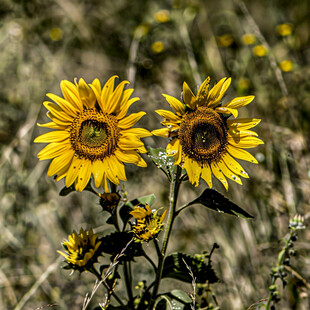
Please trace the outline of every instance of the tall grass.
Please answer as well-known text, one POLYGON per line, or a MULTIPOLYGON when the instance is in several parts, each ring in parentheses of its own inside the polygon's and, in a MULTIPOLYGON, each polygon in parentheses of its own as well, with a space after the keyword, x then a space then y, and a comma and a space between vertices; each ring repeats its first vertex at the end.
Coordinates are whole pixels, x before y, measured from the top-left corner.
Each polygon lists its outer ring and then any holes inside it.
MULTIPOLYGON (((310 212, 310 158, 309 153, 310 85, 309 48, 310 35, 309 4, 307 0, 289 1, 245 1, 221 0, 208 3, 202 0, 146 1, 101 1, 39 0, 21 1, 3 0, 0 6, 0 67, 1 77, 0 100, 0 232, 0 309, 33 309, 50 304, 57 304, 60 309, 81 309, 86 293, 92 290, 94 279, 88 274, 69 276, 67 272, 59 268, 57 251, 61 242, 74 228, 94 226, 99 232, 109 232, 97 201, 88 193, 75 193, 65 197, 58 197, 57 192, 64 187, 46 176, 47 162, 39 162, 36 157, 40 147, 33 144, 33 138, 42 132, 34 124, 45 122, 46 118, 42 103, 47 92, 60 93, 59 83, 63 78, 72 81, 76 77, 82 77, 89 82, 97 76, 103 83, 113 74, 118 74, 122 79, 129 78, 141 100, 131 111, 145 110, 149 114, 141 122, 149 130, 158 128, 159 118, 153 111, 165 105, 162 92, 178 97, 184 79, 193 88, 208 75, 217 80, 225 76, 232 76, 233 83, 226 98, 254 94, 257 98, 248 108, 244 108, 241 116, 263 118, 257 130, 266 144, 254 150, 260 164, 256 166, 244 165, 251 176, 242 186, 231 184, 227 194, 215 179, 216 188, 256 217, 252 222, 215 213, 199 206, 187 211, 176 222, 177 227, 167 251, 186 251, 193 254, 211 249, 215 241, 221 246, 212 257, 221 282, 212 286, 222 309, 245 309, 261 298, 267 298, 271 267, 275 264, 282 245, 277 241, 286 234, 289 219, 297 213, 304 214, 307 225, 310 212), (293 24, 293 33, 288 36, 280 36, 275 27, 284 23, 293 24), (246 32, 255 35, 257 41, 252 45, 245 45, 241 38, 246 32), (269 52, 263 57, 254 56, 253 47, 262 44, 269 52), (289 72, 282 71, 280 65, 283 60, 292 60, 293 70, 289 72), (159 52, 152 44, 160 40, 165 48, 159 52), (161 9, 168 19, 163 23, 156 14, 161 9)), ((309 231, 305 230, 296 243, 297 256, 291 264, 304 279, 305 283, 295 275, 289 277, 289 285, 281 295, 280 309, 310 309, 309 294, 310 260, 309 231)), ((167 195, 164 176, 153 172, 157 169, 149 162, 147 170, 128 167, 129 174, 125 189, 133 197, 153 193, 157 195, 156 207, 165 206, 167 195)), ((186 202, 202 191, 205 185, 194 188, 188 185, 180 195, 180 203, 186 202)), ((165 146, 163 139, 152 137, 144 139, 149 146, 165 146)), ((168 287, 183 287, 190 293, 192 286, 165 280, 168 287)), ((92 307, 105 300, 102 290, 91 301, 92 307)), ((146 276, 137 270, 137 280, 146 276)))

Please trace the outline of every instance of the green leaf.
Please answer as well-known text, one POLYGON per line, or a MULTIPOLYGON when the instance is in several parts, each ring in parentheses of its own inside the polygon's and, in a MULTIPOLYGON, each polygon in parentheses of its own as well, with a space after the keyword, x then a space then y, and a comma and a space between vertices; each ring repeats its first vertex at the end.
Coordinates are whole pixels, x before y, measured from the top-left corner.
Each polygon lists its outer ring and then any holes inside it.
POLYGON ((73 185, 69 186, 71 187, 66 187, 66 186, 61 189, 59 193, 60 196, 66 196, 71 193, 74 192, 75 192, 75 186, 73 185))
POLYGON ((197 283, 204 283, 208 281, 211 284, 216 282, 219 280, 214 270, 211 265, 208 265, 201 259, 184 254, 180 253, 174 253, 166 257, 164 264, 163 271, 163 278, 173 278, 185 282, 192 283, 193 279, 188 268, 190 268, 194 276, 197 283))
MULTIPOLYGON (((112 259, 117 255, 121 253, 121 251, 125 248, 129 241, 133 238, 133 234, 130 232, 115 232, 111 234, 103 237, 99 240, 101 241, 100 250, 104 253, 112 255, 112 259)), ((139 243, 132 241, 127 248, 124 254, 120 259, 120 261, 131 261, 137 256, 142 256, 144 253, 141 243, 139 243)))
POLYGON ((155 309, 158 310, 191 310, 190 305, 192 302, 191 298, 183 291, 179 290, 173 290, 172 292, 160 295, 157 299, 155 305, 155 309))
POLYGON ((176 167, 174 164, 174 157, 172 156, 167 156, 166 151, 164 148, 154 148, 148 147, 148 152, 147 154, 157 167, 163 171, 167 176, 169 180, 171 180, 174 173, 176 173, 176 167))
POLYGON ((176 290, 172 290, 171 293, 172 296, 184 303, 190 304, 192 303, 192 299, 188 296, 188 294, 181 290, 180 290, 174 289, 176 290))
POLYGON ((125 225, 131 217, 130 212, 133 211, 134 207, 135 206, 141 204, 145 205, 147 202, 149 206, 152 206, 155 201, 156 197, 155 194, 149 194, 151 195, 142 196, 138 198, 136 198, 128 202, 121 207, 119 209, 119 213, 122 220, 125 225))
POLYGON ((214 189, 206 189, 199 197, 190 202, 187 206, 195 204, 201 204, 213 210, 223 213, 240 217, 248 219, 255 218, 225 197, 214 189))

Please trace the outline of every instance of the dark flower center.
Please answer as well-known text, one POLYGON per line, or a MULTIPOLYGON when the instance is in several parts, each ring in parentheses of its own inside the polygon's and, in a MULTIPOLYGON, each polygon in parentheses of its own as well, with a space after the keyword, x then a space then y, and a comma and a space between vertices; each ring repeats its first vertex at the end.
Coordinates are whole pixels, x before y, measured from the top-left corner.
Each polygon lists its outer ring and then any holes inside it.
POLYGON ((184 154, 188 157, 198 162, 199 164, 210 163, 217 160, 226 149, 227 141, 227 128, 225 123, 219 114, 212 109, 204 107, 198 107, 196 110, 189 112, 184 116, 179 128, 179 138, 184 154))
POLYGON ((93 161, 98 159, 102 159, 111 155, 115 152, 120 135, 120 131, 117 125, 117 120, 115 116, 103 113, 94 108, 92 109, 86 109, 73 120, 70 130, 70 138, 72 147, 79 158, 84 158, 93 161))

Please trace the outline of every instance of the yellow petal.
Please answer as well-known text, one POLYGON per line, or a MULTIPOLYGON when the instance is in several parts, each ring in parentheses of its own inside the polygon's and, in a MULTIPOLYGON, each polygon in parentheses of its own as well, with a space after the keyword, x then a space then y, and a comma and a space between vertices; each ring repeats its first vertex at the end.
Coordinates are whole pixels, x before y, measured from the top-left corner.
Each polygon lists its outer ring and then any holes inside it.
POLYGON ((140 118, 146 114, 145 112, 140 112, 136 113, 133 113, 124 118, 120 120, 119 119, 118 127, 121 129, 128 129, 133 126, 136 122, 138 122, 140 118))
POLYGON ((65 140, 69 138, 70 137, 70 133, 67 131, 52 131, 47 133, 46 133, 38 137, 33 141, 36 143, 43 143, 56 142, 60 142, 65 140))
POLYGON ((46 114, 52 121, 53 122, 57 125, 63 127, 67 128, 68 126, 72 125, 72 120, 68 120, 60 119, 55 116, 50 112, 47 112, 46 114))
POLYGON ((93 90, 88 86, 84 80, 84 79, 81 78, 78 83, 78 89, 79 95, 84 106, 88 109, 90 108, 94 108, 96 101, 96 96, 93 90))
POLYGON ((65 183, 66 187, 70 187, 75 181, 79 173, 80 167, 82 163, 82 159, 78 159, 80 158, 74 156, 73 158, 67 174, 66 177, 66 181, 65 183))
POLYGON ((228 167, 225 163, 222 159, 217 162, 218 167, 225 176, 239 184, 242 185, 242 182, 238 175, 234 174, 228 167))
POLYGON ((127 81, 122 81, 116 88, 114 92, 111 95, 109 99, 106 104, 107 113, 110 114, 116 112, 114 111, 119 109, 123 93, 124 86, 130 83, 127 81))
POLYGON ((107 178, 105 174, 104 175, 102 182, 102 187, 103 187, 105 192, 108 193, 109 193, 109 189, 107 181, 107 178))
POLYGON ((176 138, 174 139, 168 144, 166 148, 166 152, 167 156, 172 156, 176 155, 179 149, 180 142, 179 139, 176 138))
POLYGON ((256 132, 248 130, 231 130, 231 128, 228 132, 234 139, 235 140, 241 139, 241 138, 245 137, 258 136, 258 134, 256 132))
POLYGON ((78 191, 83 191, 90 179, 91 175, 91 161, 89 160, 82 160, 78 174, 78 176, 76 182, 75 189, 78 191))
POLYGON ((238 109, 248 104, 254 100, 255 96, 247 96, 243 97, 239 97, 235 98, 232 100, 223 105, 223 107, 231 108, 236 109, 238 109))
POLYGON ((139 154, 135 151, 123 151, 119 149, 117 149, 114 154, 118 159, 120 161, 126 163, 131 163, 141 167, 145 167, 147 166, 145 162, 139 154))
POLYGON ((57 171, 56 181, 58 182, 60 180, 65 177, 66 177, 67 174, 72 161, 69 161, 67 165, 66 165, 61 169, 57 171))
POLYGON ((189 87, 185 81, 183 84, 183 99, 185 103, 190 109, 194 110, 196 107, 196 98, 189 87))
POLYGON ((165 121, 170 121, 178 123, 182 122, 180 121, 183 119, 172 112, 167 110, 155 110, 156 114, 157 113, 164 118, 165 118, 165 121))
POLYGON ((125 168, 123 164, 123 163, 120 162, 116 156, 113 155, 109 157, 108 164, 110 168, 110 171, 114 171, 115 176, 119 179, 125 181, 127 180, 125 172, 125 168))
POLYGON ((234 158, 230 156, 228 152, 222 154, 222 158, 225 163, 230 170, 234 173, 239 175, 245 178, 249 178, 248 174, 244 169, 234 158))
POLYGON ((94 177, 94 182, 96 187, 99 188, 102 183, 102 181, 104 173, 104 166, 102 161, 101 160, 97 160, 92 163, 92 173, 94 177))
POLYGON ((169 137, 169 129, 167 128, 163 128, 159 129, 151 131, 151 132, 153 135, 162 137, 167 138, 169 137))
POLYGON ((254 163, 258 163, 254 156, 252 155, 248 152, 244 150, 234 146, 230 144, 228 144, 226 148, 230 155, 236 158, 248 161, 254 163))
POLYGON ((258 138, 256 137, 248 136, 240 138, 238 137, 233 137, 229 135, 228 136, 227 140, 228 142, 228 143, 236 147, 241 148, 251 148, 255 147, 260 144, 264 144, 264 142, 258 138))
POLYGON ((207 98, 209 89, 210 81, 210 77, 207 77, 204 81, 200 86, 196 98, 197 96, 198 105, 200 106, 204 106, 207 102, 207 98))
POLYGON ((230 114, 231 114, 236 118, 238 115, 238 110, 230 108, 224 107, 218 107, 214 109, 216 110, 215 111, 219 113, 230 114))
POLYGON ((125 134, 127 135, 123 135, 119 138, 119 142, 118 144, 120 149, 125 150, 134 150, 144 146, 143 142, 135 135, 133 134, 125 134))
POLYGON ((137 101, 141 99, 137 97, 135 97, 131 99, 126 102, 126 104, 121 104, 120 109, 120 111, 116 114, 116 118, 119 120, 125 117, 127 113, 130 106, 137 101))
POLYGON ((113 155, 104 159, 104 162, 106 162, 107 168, 105 171, 105 174, 111 182, 117 185, 119 185, 120 184, 119 180, 116 175, 117 173, 117 168, 113 166, 114 161, 110 159, 112 158, 110 157, 114 157, 113 155))
MULTIPOLYGON (((70 102, 56 95, 49 93, 45 95, 57 103, 61 110, 59 111, 62 111, 66 113, 69 116, 73 118, 76 117, 76 116, 79 111, 79 110, 74 107, 70 102)), ((44 104, 48 110, 50 110, 53 114, 53 111, 48 107, 44 104)))
POLYGON ((60 82, 60 84, 62 92, 66 101, 70 102, 73 107, 79 111, 82 111, 83 107, 82 103, 79 96, 76 85, 68 81, 64 80, 60 82))
POLYGON ((122 133, 125 134, 134 134, 138 136, 139 138, 143 138, 148 137, 152 135, 149 131, 143 128, 129 128, 131 129, 122 130, 122 133))
POLYGON ((67 126, 62 126, 57 124, 53 122, 48 122, 50 123, 41 124, 37 123, 37 126, 42 127, 53 129, 63 130, 67 128, 67 126))
POLYGON ((101 93, 101 85, 99 79, 97 79, 97 78, 93 80, 92 85, 94 86, 98 93, 101 93))
POLYGON ((53 159, 49 167, 47 174, 50 177, 62 170, 62 169, 70 163, 74 155, 74 150, 69 149, 68 151, 53 159))
POLYGON ((201 173, 201 168, 197 162, 187 157, 185 157, 184 164, 184 168, 186 169, 189 179, 189 180, 193 185, 197 187, 199 185, 199 181, 201 173))
POLYGON ((184 104, 177 99, 171 96, 163 94, 163 95, 172 108, 173 108, 177 115, 181 116, 181 115, 185 114, 185 109, 184 104))
POLYGON ((259 119, 249 118, 245 118, 243 119, 235 119, 227 120, 227 124, 229 128, 229 129, 242 130, 246 130, 254 127, 259 124, 261 120, 259 119))
POLYGON ((217 179, 223 184, 227 192, 228 190, 228 183, 224 175, 218 166, 215 162, 211 162, 211 164, 210 164, 212 172, 217 179))
POLYGON ((217 106, 228 88, 229 87, 231 82, 231 78, 225 79, 227 78, 224 78, 220 80, 209 92, 207 100, 208 104, 207 106, 211 108, 217 106))
POLYGON ((112 76, 105 84, 102 89, 101 96, 101 108, 104 112, 108 113, 108 107, 111 94, 112 95, 114 88, 114 82, 117 77, 118 79, 118 76, 114 75, 116 76, 112 76))
POLYGON ((65 141, 66 142, 53 142, 49 144, 40 151, 37 156, 41 160, 49 159, 54 158, 62 154, 67 151, 71 148, 71 144, 70 143, 65 141))
POLYGON ((43 104, 50 112, 51 113, 59 119, 63 121, 68 121, 72 122, 76 114, 69 114, 65 111, 59 106, 50 102, 46 101, 43 104))
POLYGON ((209 187, 212 188, 212 176, 211 169, 209 165, 210 164, 204 164, 203 168, 202 169, 201 177, 205 180, 209 187))

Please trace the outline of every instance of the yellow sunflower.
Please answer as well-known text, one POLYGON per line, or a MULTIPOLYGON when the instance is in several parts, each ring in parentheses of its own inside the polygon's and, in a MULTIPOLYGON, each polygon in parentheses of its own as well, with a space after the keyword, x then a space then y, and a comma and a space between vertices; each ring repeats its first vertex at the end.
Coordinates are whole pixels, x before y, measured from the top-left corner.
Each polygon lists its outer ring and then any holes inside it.
POLYGON ((166 214, 166 209, 161 216, 157 215, 158 211, 152 212, 150 207, 146 202, 145 206, 138 205, 133 208, 135 209, 129 213, 135 218, 136 222, 132 226, 132 230, 134 234, 135 240, 137 242, 141 242, 145 241, 148 242, 153 239, 157 237, 159 233, 163 228, 164 224, 162 223, 164 219, 166 214))
POLYGON ((64 241, 63 244, 66 254, 60 251, 56 251, 60 254, 65 257, 66 261, 72 269, 77 269, 81 271, 87 269, 93 265, 97 260, 98 256, 101 254, 98 250, 101 243, 101 241, 98 241, 98 235, 94 234, 92 229, 84 231, 82 227, 80 230, 80 234, 77 234, 75 231, 68 237, 69 241, 64 241))
POLYGON ((129 107, 140 98, 135 97, 130 99, 133 89, 123 89, 129 81, 122 81, 114 90, 114 82, 117 76, 112 76, 102 88, 97 78, 88 86, 82 78, 74 84, 68 81, 62 81, 60 85, 64 98, 51 94, 46 95, 57 104, 46 101, 43 105, 50 111, 46 114, 52 121, 38 126, 55 129, 36 138, 34 142, 50 143, 38 153, 39 160, 53 159, 48 170, 48 176, 56 175, 57 181, 65 177, 66 188, 74 184, 77 191, 82 191, 88 183, 92 174, 96 188, 102 186, 108 191, 107 179, 118 186, 120 180, 126 180, 124 163, 131 163, 141 167, 146 167, 146 163, 138 153, 145 153, 146 149, 140 139, 152 135, 144 128, 131 128, 146 112, 139 112, 126 116, 129 107))
POLYGON ((231 83, 231 79, 224 78, 217 83, 213 88, 209 90, 210 78, 208 77, 201 85, 196 96, 192 92, 188 85, 184 82, 183 87, 183 98, 184 104, 174 97, 167 95, 163 95, 175 112, 164 110, 155 111, 165 119, 162 123, 166 128, 159 129, 151 132, 155 135, 172 139, 167 146, 166 151, 168 156, 174 156, 175 164, 180 166, 186 169, 190 182, 198 187, 200 177, 206 181, 210 188, 212 188, 212 174, 219 180, 228 191, 228 185, 226 177, 242 185, 240 176, 248 178, 248 175, 243 168, 234 158, 245 160, 254 163, 258 162, 251 154, 244 150, 246 148, 251 148, 263 143, 260 139, 256 138, 257 134, 249 129, 257 125, 261 120, 252 118, 236 119, 227 119, 232 115, 236 118, 238 115, 238 109, 250 103, 255 96, 238 97, 224 104, 220 103, 223 96, 231 83))

